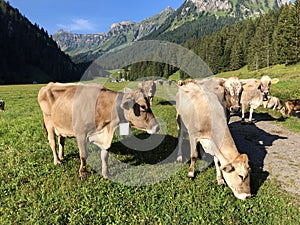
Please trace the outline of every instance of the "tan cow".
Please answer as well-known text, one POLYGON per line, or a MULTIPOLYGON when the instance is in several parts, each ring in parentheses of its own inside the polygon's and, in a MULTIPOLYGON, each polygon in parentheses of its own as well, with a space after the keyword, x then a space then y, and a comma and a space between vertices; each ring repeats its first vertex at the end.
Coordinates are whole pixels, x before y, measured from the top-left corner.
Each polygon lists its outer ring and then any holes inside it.
MULTIPOLYGON (((235 113, 239 112, 240 108, 240 98, 242 91, 242 86, 246 83, 237 77, 231 77, 226 79, 224 78, 211 78, 200 80, 189 80, 185 82, 186 84, 191 82, 206 86, 207 87, 212 91, 216 92, 220 100, 221 99, 225 102, 227 118, 228 123, 230 118, 230 113, 235 113)), ((183 85, 181 81, 180 86, 182 86, 183 85)))
POLYGON ((258 108, 263 102, 268 100, 268 96, 270 89, 271 84, 275 84, 280 80, 276 78, 272 79, 268 76, 263 76, 260 80, 254 79, 243 80, 243 82, 247 82, 246 83, 243 87, 243 89, 240 102, 242 107, 242 124, 246 123, 245 122, 245 114, 248 107, 250 107, 249 118, 249 123, 252 123, 252 118, 254 109, 258 108))
POLYGON ((191 162, 188 174, 188 177, 193 178, 194 176, 194 165, 198 156, 197 149, 197 144, 200 143, 204 151, 214 156, 214 159, 217 172, 217 178, 218 184, 222 184, 226 182, 233 192, 236 197, 243 200, 251 196, 250 187, 250 168, 248 164, 248 156, 245 154, 240 154, 237 149, 229 130, 226 119, 224 106, 215 93, 209 90, 206 86, 192 83, 180 87, 176 96, 177 121, 180 130, 178 140, 179 149, 181 147, 183 130, 185 127, 189 135, 191 154, 191 162))
POLYGON ((140 87, 143 91, 144 89, 145 94, 148 99, 150 103, 150 105, 152 105, 154 96, 155 96, 156 90, 156 83, 152 80, 146 80, 148 81, 143 81, 143 82, 139 84, 139 89, 140 87))
POLYGON ((262 104, 264 108, 273 109, 271 110, 276 110, 281 111, 279 112, 283 115, 285 115, 285 108, 282 104, 281 100, 278 98, 274 96, 268 96, 267 99, 269 100, 265 101, 262 101, 262 104))
POLYGON ((38 95, 38 101, 42 110, 44 119, 44 124, 48 134, 49 143, 53 152, 54 160, 54 164, 60 164, 60 160, 63 160, 64 141, 66 137, 76 137, 80 153, 80 157, 81 163, 79 171, 79 178, 86 178, 86 160, 88 156, 87 145, 87 141, 91 142, 101 147, 102 174, 105 179, 109 176, 107 165, 108 157, 108 149, 110 148, 115 130, 120 123, 129 123, 131 127, 144 130, 151 134, 159 130, 159 126, 150 108, 149 103, 144 94, 140 89, 135 92, 125 93, 119 93, 106 89, 100 85, 92 84, 72 84, 50 83, 46 86, 41 88, 38 95), (58 136, 59 152, 59 157, 56 151, 55 135, 58 136))
POLYGON ((289 116, 290 116, 293 110, 294 111, 299 111, 300 109, 300 99, 294 99, 292 100, 287 100, 285 103, 288 117, 289 116))

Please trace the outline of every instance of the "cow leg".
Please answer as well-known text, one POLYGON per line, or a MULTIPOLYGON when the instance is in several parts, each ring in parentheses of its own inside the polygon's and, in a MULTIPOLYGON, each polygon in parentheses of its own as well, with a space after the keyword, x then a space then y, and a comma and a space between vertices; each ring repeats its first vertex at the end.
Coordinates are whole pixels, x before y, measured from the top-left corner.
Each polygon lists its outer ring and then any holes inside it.
POLYGON ((196 160, 198 156, 197 147, 196 139, 191 137, 190 138, 190 142, 191 154, 191 158, 190 156, 191 161, 189 169, 188 176, 190 178, 194 178, 194 167, 196 160))
POLYGON ((249 118, 248 122, 250 123, 254 122, 252 121, 253 117, 252 119, 254 109, 251 107, 250 106, 249 114, 249 118))
POLYGON ((77 137, 77 141, 80 153, 80 159, 81 163, 79 171, 79 178, 81 179, 85 179, 87 177, 86 166, 86 160, 88 156, 87 145, 86 141, 86 137, 84 136, 80 137, 77 137))
POLYGON ((59 136, 58 137, 59 151, 59 159, 62 160, 64 159, 64 151, 65 137, 59 136))
POLYGON ((46 128, 48 135, 48 141, 53 153, 54 160, 54 164, 56 165, 60 164, 60 161, 57 155, 56 149, 56 145, 55 134, 52 128, 46 127, 46 128))
POLYGON ((242 110, 241 111, 242 115, 241 124, 245 124, 245 114, 246 108, 245 104, 242 104, 242 110))
POLYGON ((109 152, 105 149, 101 149, 101 153, 102 169, 102 175, 104 179, 108 179, 109 178, 108 167, 108 160, 109 152))
POLYGON ((221 169, 220 168, 220 162, 216 156, 214 156, 214 160, 216 168, 217 179, 218 185, 226 184, 225 183, 225 182, 223 178, 221 169))

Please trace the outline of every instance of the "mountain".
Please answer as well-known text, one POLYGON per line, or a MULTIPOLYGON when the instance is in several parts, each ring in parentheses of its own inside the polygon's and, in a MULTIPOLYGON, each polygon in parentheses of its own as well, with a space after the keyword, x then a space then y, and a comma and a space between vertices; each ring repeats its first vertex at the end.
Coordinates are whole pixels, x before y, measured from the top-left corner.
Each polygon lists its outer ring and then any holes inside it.
POLYGON ((0 0, 0 80, 0 84, 13 84, 55 81, 64 81, 75 80, 80 77, 80 70, 78 66, 74 64, 66 54, 60 50, 56 43, 43 28, 39 28, 37 24, 33 25, 28 19, 20 14, 18 10, 10 6, 7 2, 0 0))
POLYGON ((105 52, 117 47, 139 40, 164 40, 181 44, 190 39, 197 39, 205 35, 211 34, 220 30, 226 25, 231 25, 238 20, 257 16, 277 8, 290 1, 288 0, 197 0, 186 0, 176 11, 168 7, 161 13, 145 20, 140 23, 135 23, 130 21, 126 21, 112 25, 110 31, 107 33, 81 35, 83 34, 74 34, 70 32, 66 32, 61 30, 54 34, 53 38, 58 44, 62 50, 69 54, 74 62, 81 62, 92 61, 105 52))
POLYGON ((168 19, 165 24, 144 38, 142 39, 156 39, 165 40, 178 43, 183 43, 187 40, 192 39, 197 39, 204 35, 208 35, 220 30, 225 24, 231 25, 236 21, 245 19, 251 17, 256 17, 271 10, 280 8, 283 5, 291 1, 289 0, 214 0, 210 1, 206 0, 186 0, 168 19))
POLYGON ((171 7, 167 7, 164 11, 150 18, 146 19, 139 23, 137 23, 130 21, 125 21, 113 24, 112 24, 110 29, 108 33, 90 34, 74 34, 74 33, 61 30, 57 31, 53 36, 53 38, 58 44, 63 51, 71 56, 74 62, 90 61, 96 58, 105 52, 110 50, 116 47, 136 41, 151 33, 163 25, 167 18, 172 15, 174 11, 171 7))

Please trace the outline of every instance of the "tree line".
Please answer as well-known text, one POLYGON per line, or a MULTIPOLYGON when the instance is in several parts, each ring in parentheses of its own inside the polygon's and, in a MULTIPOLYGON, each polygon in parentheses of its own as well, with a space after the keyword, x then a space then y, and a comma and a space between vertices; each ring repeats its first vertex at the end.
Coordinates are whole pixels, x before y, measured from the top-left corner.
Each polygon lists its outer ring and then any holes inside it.
POLYGON ((78 80, 82 71, 79 66, 73 63, 68 56, 61 51, 57 45, 43 28, 39 28, 37 24, 32 24, 26 17, 21 15, 18 10, 10 6, 8 2, 0 0, 0 84, 32 83, 33 82, 64 81, 78 80))
MULTIPOLYGON (((296 63, 300 61, 300 0, 296 0, 295 3, 286 4, 279 9, 270 11, 269 13, 264 14, 257 18, 251 18, 233 23, 233 25, 227 24, 219 31, 209 35, 204 35, 197 39, 191 39, 182 44, 189 49, 198 55, 202 60, 208 64, 214 74, 221 72, 235 70, 239 69, 247 65, 249 70, 256 70, 278 64, 284 64, 288 65, 296 63)), ((150 62, 142 62, 132 65, 131 70, 128 70, 127 77, 130 79, 136 79, 137 77, 158 76, 166 78, 179 69, 171 66, 164 65, 160 63, 150 62)), ((181 79, 189 76, 180 70, 181 79)))

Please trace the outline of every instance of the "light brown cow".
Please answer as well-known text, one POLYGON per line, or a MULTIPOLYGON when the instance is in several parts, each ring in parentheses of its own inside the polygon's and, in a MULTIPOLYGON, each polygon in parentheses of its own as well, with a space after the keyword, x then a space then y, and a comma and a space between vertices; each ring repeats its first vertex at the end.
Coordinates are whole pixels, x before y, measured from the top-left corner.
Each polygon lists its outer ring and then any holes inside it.
POLYGON ((240 98, 242 91, 242 86, 246 83, 237 77, 231 77, 226 79, 224 78, 212 78, 200 80, 189 80, 185 82, 186 84, 190 82, 195 83, 206 86, 210 90, 217 93, 218 97, 224 101, 225 102, 227 118, 228 123, 230 118, 230 113, 235 113, 239 112, 240 108, 240 98))
POLYGON ((265 101, 262 101, 262 104, 264 108, 273 109, 271 110, 276 110, 281 111, 279 112, 283 115, 285 115, 285 108, 282 104, 281 100, 278 98, 274 96, 268 96, 267 99, 269 100, 265 101))
POLYGON ((155 96, 156 90, 156 83, 152 80, 146 80, 148 81, 143 81, 143 82, 139 84, 139 89, 140 87, 143 91, 144 89, 145 94, 148 99, 148 100, 150 103, 150 105, 152 105, 154 96, 155 96))
POLYGON ((289 116, 290 116, 293 110, 294 111, 299 111, 300 109, 300 99, 294 99, 292 100, 287 100, 285 103, 288 117, 289 116))
POLYGON ((107 179, 109 175, 107 165, 108 157, 108 153, 107 149, 110 148, 115 130, 121 122, 127 122, 133 127, 146 131, 151 134, 159 130, 159 126, 150 108, 149 103, 144 94, 140 89, 135 92, 125 93, 119 93, 104 88, 100 85, 92 84, 72 84, 50 83, 46 86, 41 88, 38 95, 38 101, 42 110, 44 119, 44 124, 48 134, 49 143, 53 152, 54 160, 54 164, 60 164, 60 160, 63 160, 64 141, 66 137, 76 137, 80 153, 80 157, 81 163, 79 171, 79 178, 86 178, 86 160, 88 156, 87 145, 87 141, 91 142, 97 145, 101 148, 102 172, 103 177, 107 179), (59 152, 59 157, 56 151, 55 135, 58 136, 59 152))
POLYGON ((226 182, 233 192, 236 197, 243 200, 251 196, 250 187, 250 168, 248 164, 248 155, 239 153, 233 140, 228 127, 225 114, 225 107, 214 92, 208 90, 206 86, 192 83, 186 85, 179 88, 176 98, 177 121, 180 130, 178 139, 179 141, 179 148, 181 148, 183 129, 187 129, 189 136, 191 152, 191 162, 188 174, 188 177, 193 178, 194 176, 194 167, 197 156, 198 158, 197 148, 197 144, 200 143, 204 151, 214 156, 217 175, 218 184, 222 184, 226 182))
POLYGON ((268 96, 270 89, 271 84, 275 84, 280 80, 276 78, 272 79, 268 76, 263 76, 260 80, 254 79, 243 80, 243 82, 247 82, 246 83, 243 87, 243 89, 240 102, 242 107, 242 124, 246 123, 245 122, 245 114, 248 107, 250 107, 249 118, 248 122, 252 124, 252 118, 254 109, 258 108, 263 102, 268 100, 268 96))

